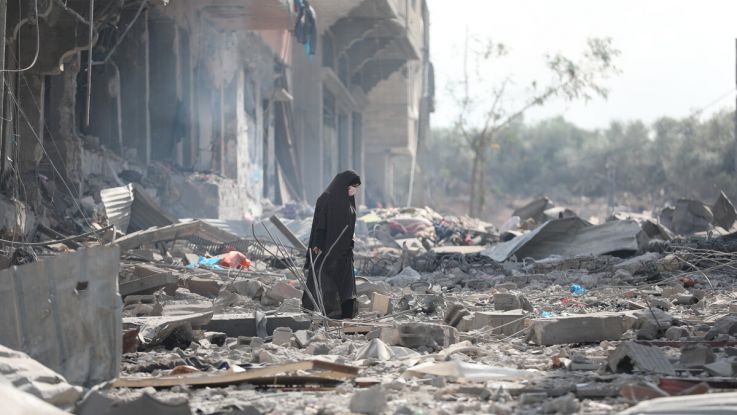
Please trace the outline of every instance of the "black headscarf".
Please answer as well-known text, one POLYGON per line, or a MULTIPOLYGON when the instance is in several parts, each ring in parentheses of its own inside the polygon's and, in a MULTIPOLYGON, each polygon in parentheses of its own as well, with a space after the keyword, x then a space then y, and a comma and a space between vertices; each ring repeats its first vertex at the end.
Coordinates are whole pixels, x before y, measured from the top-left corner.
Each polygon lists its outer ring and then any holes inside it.
POLYGON ((360 176, 354 171, 348 170, 337 174, 316 202, 309 247, 319 247, 323 252, 327 252, 343 231, 339 242, 335 244, 334 250, 341 252, 351 248, 351 242, 355 227, 355 197, 348 195, 348 187, 361 184, 360 176))

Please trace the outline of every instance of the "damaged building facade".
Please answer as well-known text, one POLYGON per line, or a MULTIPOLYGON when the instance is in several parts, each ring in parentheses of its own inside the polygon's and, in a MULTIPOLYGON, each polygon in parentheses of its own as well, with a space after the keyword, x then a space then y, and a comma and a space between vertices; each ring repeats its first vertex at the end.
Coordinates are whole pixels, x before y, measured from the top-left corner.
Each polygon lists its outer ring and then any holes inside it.
MULTIPOLYGON (((0 23, 5 25, 4 82, 2 90, 2 189, 18 218, 32 210, 39 216, 51 205, 64 211, 76 203, 73 199, 97 198, 101 189, 133 182, 141 183, 174 216, 240 219, 258 216, 266 199, 278 205, 290 200, 314 201, 336 172, 350 168, 365 176, 375 203, 406 203, 395 196, 405 194, 408 183, 394 183, 393 165, 414 165, 417 144, 427 132, 432 104, 432 72, 429 60, 427 5, 420 0, 362 0, 297 2, 278 0, 173 1, 105 0, 85 1, 25 0, 21 2, 0 2, 0 23), (316 41, 308 51, 293 35, 301 8, 316 15, 316 41)), ((15 227, 25 233, 33 227, 30 219, 15 227)))

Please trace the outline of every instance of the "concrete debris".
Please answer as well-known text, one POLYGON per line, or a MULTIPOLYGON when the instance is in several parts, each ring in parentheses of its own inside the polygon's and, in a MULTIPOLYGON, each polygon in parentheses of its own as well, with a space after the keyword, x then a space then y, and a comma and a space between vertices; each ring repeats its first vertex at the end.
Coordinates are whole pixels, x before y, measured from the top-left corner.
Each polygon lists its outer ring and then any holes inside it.
MULTIPOLYGON (((121 346, 120 374, 110 387, 96 387, 83 400, 78 387, 62 382, 39 386, 40 377, 27 381, 39 391, 67 391, 64 409, 75 407, 78 414, 159 413, 341 413, 348 409, 355 413, 618 413, 641 401, 682 394, 701 394, 737 388, 734 378, 737 358, 737 305, 732 297, 732 253, 737 251, 737 240, 728 235, 692 235, 685 240, 646 213, 616 213, 606 222, 587 222, 542 198, 498 230, 491 224, 465 217, 442 216, 428 208, 359 210, 354 253, 358 315, 352 320, 330 320, 302 310, 300 276, 304 255, 298 247, 309 234, 310 220, 297 212, 266 210, 285 218, 250 230, 237 220, 191 220, 134 231, 118 239, 107 260, 115 266, 124 307, 121 322, 105 322, 109 351, 121 346), (232 253, 249 266, 229 268, 214 264, 232 253), (289 242, 273 247, 268 235, 282 232, 289 242), (264 390, 280 390, 273 396, 264 390)), ((51 261, 95 249, 93 239, 58 246, 42 257, 27 249, 0 253, 10 261, 51 261)), ((18 316, 34 316, 46 338, 66 331, 55 328, 55 298, 65 298, 58 289, 54 298, 48 290, 33 296, 53 299, 46 308, 27 300, 18 316)), ((26 275, 6 283, 5 296, 26 295, 26 275)), ((71 278, 78 296, 85 300, 85 282, 91 287, 91 279, 71 278)), ((114 294, 115 280, 110 277, 113 293, 104 306, 121 305, 114 294)), ((51 280, 47 275, 36 285, 52 291, 51 280)), ((33 346, 21 337, 20 348, 33 346)))
POLYGON ((505 261, 514 255, 519 260, 526 258, 541 259, 555 255, 566 257, 573 257, 585 255, 601 255, 619 252, 635 253, 638 249, 637 236, 641 229, 635 221, 615 221, 593 226, 577 217, 549 221, 532 231, 505 242, 493 246, 481 253, 498 262, 505 261))
POLYGON ((713 216, 713 224, 722 228, 727 231, 731 230, 737 218, 737 210, 722 190, 717 200, 711 209, 713 216))
POLYGON ((502 292, 496 292, 493 297, 495 310, 505 311, 521 309, 528 311, 534 311, 533 307, 527 299, 523 295, 514 293, 502 292))
POLYGON ((383 413, 387 405, 387 398, 385 390, 382 385, 377 385, 367 389, 356 391, 351 398, 349 407, 351 412, 356 413, 372 415, 378 415, 383 413))
POLYGON ((675 375, 675 370, 663 352, 658 348, 645 346, 632 342, 623 342, 609 356, 608 361, 610 370, 614 372, 630 372, 634 370, 649 373, 655 373, 669 375, 675 375))
POLYGON ((457 381, 485 382, 488 381, 514 381, 529 380, 540 374, 533 371, 512 369, 458 361, 449 361, 447 362, 434 362, 421 364, 410 368, 405 372, 404 376, 410 376, 421 377, 430 375, 450 378, 457 381))
POLYGON ((531 327, 528 338, 539 345, 546 345, 600 342, 606 340, 619 340, 622 336, 632 325, 631 318, 623 314, 601 312, 582 315, 574 315, 563 317, 536 319, 530 320, 531 327))
POLYGON ((48 367, 58 372, 73 384, 91 385, 117 377, 122 345, 121 302, 118 290, 119 251, 116 247, 100 246, 60 255, 29 264, 0 271, 0 302, 5 309, 0 315, 0 343, 10 348, 24 352, 48 367))
MULTIPOLYGON (((0 387, 6 383, 23 393, 29 394, 47 403, 62 409, 71 409, 81 396, 82 388, 77 386, 70 385, 63 376, 57 373, 25 354, 0 345, 0 387)), ((30 405, 34 403, 33 399, 22 398, 21 394, 16 396, 20 399, 27 400, 30 405)), ((3 405, 7 403, 3 399, 3 405)), ((8 409, 4 407, 3 412, 8 409)), ((36 413, 34 412, 22 412, 26 413, 36 413)))
POLYGON ((621 415, 727 415, 737 412, 737 393, 720 393, 716 394, 712 394, 706 399, 702 396, 663 397, 642 402, 635 406, 619 413, 621 415))
POLYGON ((696 200, 685 199, 681 199, 676 202, 672 223, 668 227, 677 233, 682 235, 686 235, 708 230, 712 227, 712 223, 714 219, 711 209, 701 202, 696 200))
POLYGON ((3 413, 9 415, 24 415, 28 414, 39 415, 68 415, 72 413, 60 409, 46 402, 7 383, 0 381, 0 395, 2 398, 3 413))
POLYGON ((130 414, 143 415, 188 415, 192 413, 188 402, 183 398, 177 399, 176 402, 162 402, 146 393, 142 394, 139 398, 131 401, 125 401, 113 399, 103 395, 96 391, 92 391, 80 405, 76 412, 76 415, 126 415, 130 414))
POLYGON ((700 367, 714 362, 716 358, 713 349, 703 344, 687 344, 681 349, 680 364, 686 367, 700 367))

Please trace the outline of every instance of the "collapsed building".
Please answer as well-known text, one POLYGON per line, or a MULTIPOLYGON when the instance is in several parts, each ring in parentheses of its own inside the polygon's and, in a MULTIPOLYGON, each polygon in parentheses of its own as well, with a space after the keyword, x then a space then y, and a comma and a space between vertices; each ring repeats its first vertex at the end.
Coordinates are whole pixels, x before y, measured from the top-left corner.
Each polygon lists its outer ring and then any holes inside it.
POLYGON ((12 413, 99 415, 137 414, 386 413, 553 413, 696 414, 737 412, 737 305, 734 288, 737 241, 737 210, 723 192, 712 206, 685 198, 654 212, 619 212, 589 221, 543 197, 520 207, 500 228, 476 218, 443 215, 429 208, 359 208, 355 243, 358 317, 338 322, 300 306, 305 281, 302 265, 313 213, 309 204, 337 170, 352 168, 364 175, 377 204, 404 204, 413 184, 396 182, 396 169, 413 164, 427 129, 433 94, 426 2, 417 0, 254 0, 32 1, 0 2, 3 56, 0 245, 0 391, 4 409, 12 413))
POLYGON ((43 199, 71 192, 72 198, 95 197, 101 188, 132 182, 142 183, 155 198, 177 216, 231 219, 259 216, 264 200, 278 205, 291 200, 313 201, 337 171, 350 168, 365 176, 377 201, 394 199, 393 164, 413 164, 418 142, 427 134, 432 103, 432 71, 429 59, 428 12, 424 1, 396 0, 318 0, 307 2, 239 0, 227 1, 159 0, 121 1, 115 0, 71 1, 2 2, 1 18, 4 24, 4 82, 1 99, 3 115, 0 171, 4 193, 28 205, 24 213, 43 211, 43 199), (299 43, 295 29, 314 31, 308 48, 299 43), (297 22, 301 10, 314 18, 297 22))

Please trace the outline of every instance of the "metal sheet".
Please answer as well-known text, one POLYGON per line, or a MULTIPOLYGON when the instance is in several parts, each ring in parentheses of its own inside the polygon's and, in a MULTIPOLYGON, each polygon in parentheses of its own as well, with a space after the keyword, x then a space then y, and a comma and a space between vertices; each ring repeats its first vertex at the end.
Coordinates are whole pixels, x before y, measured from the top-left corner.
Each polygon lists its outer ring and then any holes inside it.
POLYGON ((593 226, 579 218, 567 218, 549 221, 532 231, 514 238, 510 241, 497 244, 480 253, 498 262, 503 262, 515 254, 518 259, 527 258, 540 259, 555 255, 566 257, 572 257, 584 255, 603 255, 622 251, 635 253, 638 249, 637 235, 641 230, 640 225, 633 221, 613 221, 601 225, 593 226))
POLYGON ((25 352, 35 359, 64 376, 71 383, 89 386, 117 377, 122 351, 122 302, 118 293, 119 249, 115 246, 101 246, 87 249, 0 271, 0 304, 4 305, 0 316, 0 343, 8 347, 25 352))
POLYGON ((177 219, 162 210, 152 197, 148 195, 140 185, 132 183, 125 186, 100 190, 100 194, 109 222, 114 225, 119 231, 126 233, 149 228, 153 226, 164 226, 178 223, 177 219))

